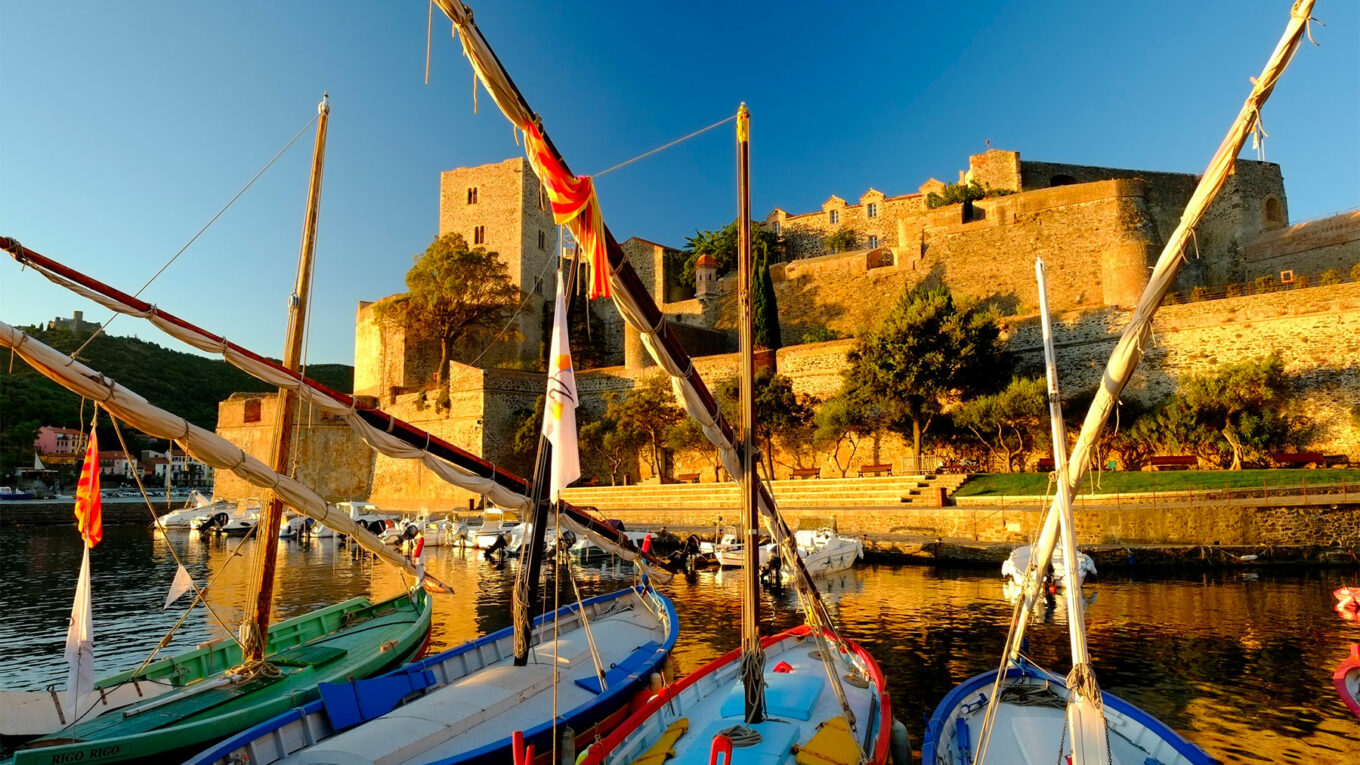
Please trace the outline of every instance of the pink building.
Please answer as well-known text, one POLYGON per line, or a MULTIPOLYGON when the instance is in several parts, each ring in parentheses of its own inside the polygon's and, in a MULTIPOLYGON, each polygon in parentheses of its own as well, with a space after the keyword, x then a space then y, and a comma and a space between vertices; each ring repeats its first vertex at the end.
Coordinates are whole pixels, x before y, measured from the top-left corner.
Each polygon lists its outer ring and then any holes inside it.
POLYGON ((88 443, 88 434, 80 430, 44 426, 39 429, 38 435, 34 442, 35 451, 43 457, 68 458, 81 458, 88 443))

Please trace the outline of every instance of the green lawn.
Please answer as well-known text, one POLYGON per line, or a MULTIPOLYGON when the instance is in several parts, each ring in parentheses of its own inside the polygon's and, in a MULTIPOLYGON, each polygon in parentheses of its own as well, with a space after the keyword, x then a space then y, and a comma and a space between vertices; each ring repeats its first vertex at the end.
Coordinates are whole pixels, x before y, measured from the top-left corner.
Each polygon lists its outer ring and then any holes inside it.
MULTIPOLYGON (((1101 494, 1170 491, 1260 488, 1267 485, 1272 489, 1300 486, 1305 483, 1312 485, 1348 483, 1360 486, 1360 469, 1267 469, 1232 471, 1105 472, 1093 474, 1084 480, 1079 492, 1101 494)), ((1044 473, 1018 473, 1014 474, 983 474, 971 478, 956 492, 955 496, 1017 495, 1042 495, 1049 491, 1049 475, 1044 473)))

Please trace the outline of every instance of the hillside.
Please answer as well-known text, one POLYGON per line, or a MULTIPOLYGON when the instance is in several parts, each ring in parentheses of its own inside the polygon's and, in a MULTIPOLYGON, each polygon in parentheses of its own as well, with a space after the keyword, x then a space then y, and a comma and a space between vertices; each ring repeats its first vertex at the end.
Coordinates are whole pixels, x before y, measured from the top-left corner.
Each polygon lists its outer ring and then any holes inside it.
MULTIPOLYGON (((221 361, 166 348, 137 338, 100 335, 82 351, 80 360, 146 398, 152 403, 210 430, 216 427, 218 402, 237 391, 266 392, 272 388, 221 361)), ((40 425, 81 427, 81 399, 38 374, 21 359, 0 354, 0 466, 7 467, 30 462, 32 437, 40 425)), ((353 366, 340 364, 318 364, 307 367, 307 376, 340 391, 352 390, 353 366)), ((63 329, 48 330, 29 327, 23 329, 37 339, 65 353, 73 352, 86 337, 63 329)), ((117 442, 113 433, 101 429, 100 436, 107 449, 117 442)), ((87 405, 84 416, 88 422, 90 410, 87 405)))

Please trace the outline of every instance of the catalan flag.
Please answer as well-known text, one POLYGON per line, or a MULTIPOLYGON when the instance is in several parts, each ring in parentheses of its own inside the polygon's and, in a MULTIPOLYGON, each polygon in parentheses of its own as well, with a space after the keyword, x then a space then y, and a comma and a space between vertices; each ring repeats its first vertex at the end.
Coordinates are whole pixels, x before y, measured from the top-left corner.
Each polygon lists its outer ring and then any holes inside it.
POLYGON ((577 393, 570 353, 565 300, 566 278, 559 272, 549 358, 548 380, 542 432, 552 446, 549 483, 549 498, 556 502, 561 490, 580 477, 579 452, 575 414, 577 403, 577 393))
POLYGON ((75 513, 78 527, 87 546, 91 549, 102 540, 102 516, 100 478, 100 470, 96 430, 92 424, 87 449, 76 493, 75 513))

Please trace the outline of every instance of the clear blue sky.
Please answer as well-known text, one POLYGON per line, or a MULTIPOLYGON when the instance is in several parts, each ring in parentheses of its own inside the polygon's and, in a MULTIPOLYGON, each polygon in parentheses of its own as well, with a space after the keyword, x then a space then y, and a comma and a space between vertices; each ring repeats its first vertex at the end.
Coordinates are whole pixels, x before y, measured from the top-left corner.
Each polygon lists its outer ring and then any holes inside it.
MULTIPOLYGON (((753 209, 812 210, 832 193, 854 200, 870 185, 889 194, 911 192, 928 177, 952 179, 986 140, 1032 159, 1187 172, 1202 170, 1286 24, 1290 0, 1162 0, 1138 2, 822 3, 491 2, 473 2, 479 24, 577 173, 596 172, 730 114, 743 99, 753 110, 753 209)), ((427 6, 422 2, 57 3, 0 1, 0 233, 130 291, 141 285, 312 116, 324 90, 333 104, 319 237, 310 361, 351 362, 355 304, 399 291, 412 258, 436 235, 439 171, 520 155, 509 126, 484 93, 474 116, 471 71, 437 12, 431 83, 423 81, 427 6)), ((256 350, 278 356, 298 250, 311 146, 310 132, 153 285, 143 297, 256 350)), ((1305 44, 1266 109, 1267 159, 1282 163, 1294 221, 1360 205, 1360 10, 1354 0, 1322 0, 1316 9, 1318 47, 1305 44)), ((679 246, 697 228, 717 228, 734 218, 733 132, 728 126, 603 178, 599 185, 606 221, 620 239, 635 235, 679 246)), ((0 321, 30 324, 79 309, 101 321, 108 313, 6 260, 0 264, 0 321)), ((109 330, 175 345, 144 322, 123 316, 109 330)))

